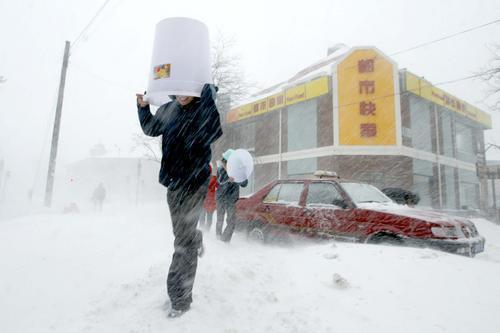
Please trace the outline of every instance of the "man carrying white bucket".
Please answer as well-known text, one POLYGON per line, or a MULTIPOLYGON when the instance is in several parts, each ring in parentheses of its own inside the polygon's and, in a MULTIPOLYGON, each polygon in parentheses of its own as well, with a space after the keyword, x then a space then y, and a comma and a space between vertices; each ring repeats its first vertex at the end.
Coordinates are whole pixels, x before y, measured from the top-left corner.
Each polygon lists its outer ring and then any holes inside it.
POLYGON ((193 97, 177 96, 175 100, 160 107, 154 116, 150 112, 149 104, 143 100, 143 95, 138 94, 137 99, 139 118, 141 126, 145 134, 151 136, 162 136, 162 156, 159 182, 168 188, 167 199, 170 211, 174 236, 174 252, 168 275, 167 287, 172 307, 168 317, 178 317, 189 309, 192 299, 192 292, 197 266, 197 257, 203 249, 201 231, 197 230, 198 221, 207 192, 210 174, 211 144, 217 140, 222 134, 219 114, 214 101, 215 90, 213 86, 206 84, 199 98, 193 97))
POLYGON ((154 47, 147 96, 137 95, 138 112, 141 126, 145 134, 151 136, 162 136, 162 157, 159 178, 160 183, 167 187, 167 200, 170 212, 174 237, 174 252, 167 279, 167 288, 171 306, 168 317, 178 317, 190 308, 192 301, 192 292, 197 266, 197 257, 203 253, 202 232, 196 228, 207 192, 210 174, 211 146, 222 134, 219 115, 215 102, 216 90, 211 81, 208 29, 202 22, 188 18, 168 18, 159 22, 156 27, 154 47), (150 112, 149 103, 161 106, 154 115, 150 112))

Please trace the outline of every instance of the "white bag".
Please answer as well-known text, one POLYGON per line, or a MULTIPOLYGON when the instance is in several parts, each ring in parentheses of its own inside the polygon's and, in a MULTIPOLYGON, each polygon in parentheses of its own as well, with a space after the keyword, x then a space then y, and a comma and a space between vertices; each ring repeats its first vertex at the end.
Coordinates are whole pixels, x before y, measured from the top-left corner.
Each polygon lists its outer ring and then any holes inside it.
POLYGON ((151 67, 147 92, 145 98, 150 104, 160 106, 171 100, 168 95, 192 96, 199 97, 205 83, 213 83, 211 67, 209 35, 207 26, 202 22, 189 18, 176 17, 162 20, 157 24, 156 28, 151 67))
POLYGON ((236 180, 234 181, 239 183, 244 181, 248 179, 253 171, 254 166, 254 162, 252 157, 250 153, 243 149, 238 149, 232 153, 227 162, 227 173, 229 177, 232 177, 236 180))

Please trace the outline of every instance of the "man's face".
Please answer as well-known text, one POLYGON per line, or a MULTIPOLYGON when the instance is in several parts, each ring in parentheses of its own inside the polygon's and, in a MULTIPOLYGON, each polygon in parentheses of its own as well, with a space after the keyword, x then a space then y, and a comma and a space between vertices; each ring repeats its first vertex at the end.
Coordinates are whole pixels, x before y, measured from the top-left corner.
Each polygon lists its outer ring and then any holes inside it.
POLYGON ((176 100, 178 101, 180 105, 184 106, 189 104, 194 98, 193 96, 176 96, 176 100))

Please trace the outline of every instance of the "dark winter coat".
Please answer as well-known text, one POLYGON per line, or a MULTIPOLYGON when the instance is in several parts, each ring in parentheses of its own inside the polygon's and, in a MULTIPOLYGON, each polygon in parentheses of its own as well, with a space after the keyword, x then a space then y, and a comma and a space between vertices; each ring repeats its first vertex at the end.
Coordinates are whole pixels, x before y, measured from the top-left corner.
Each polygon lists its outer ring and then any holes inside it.
POLYGON ((206 84, 203 89, 200 98, 196 98, 186 106, 182 106, 176 101, 172 101, 160 107, 154 116, 150 111, 149 105, 145 107, 138 106, 139 120, 143 131, 146 135, 155 137, 162 134, 162 156, 159 177, 159 182, 171 190, 182 188, 186 190, 196 190, 210 177, 210 170, 211 150, 210 145, 222 135, 219 113, 215 104, 215 88, 211 85, 206 84))
POLYGON ((224 203, 235 203, 239 198, 239 187, 247 187, 248 181, 246 180, 240 183, 232 182, 229 181, 229 177, 224 167, 220 166, 217 171, 217 180, 219 184, 216 194, 217 202, 224 203))

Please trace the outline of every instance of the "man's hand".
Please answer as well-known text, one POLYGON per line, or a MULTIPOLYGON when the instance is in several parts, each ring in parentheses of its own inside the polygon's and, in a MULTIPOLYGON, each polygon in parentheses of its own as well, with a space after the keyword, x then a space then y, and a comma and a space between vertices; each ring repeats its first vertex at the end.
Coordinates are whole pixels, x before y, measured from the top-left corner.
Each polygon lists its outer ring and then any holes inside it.
POLYGON ((145 106, 149 105, 149 103, 145 101, 144 100, 144 94, 136 94, 137 102, 137 104, 141 107, 147 107, 145 106))
POLYGON ((214 84, 210 84, 206 83, 207 84, 204 84, 200 97, 201 99, 205 99, 210 98, 215 101, 217 96, 217 92, 219 89, 214 84))

